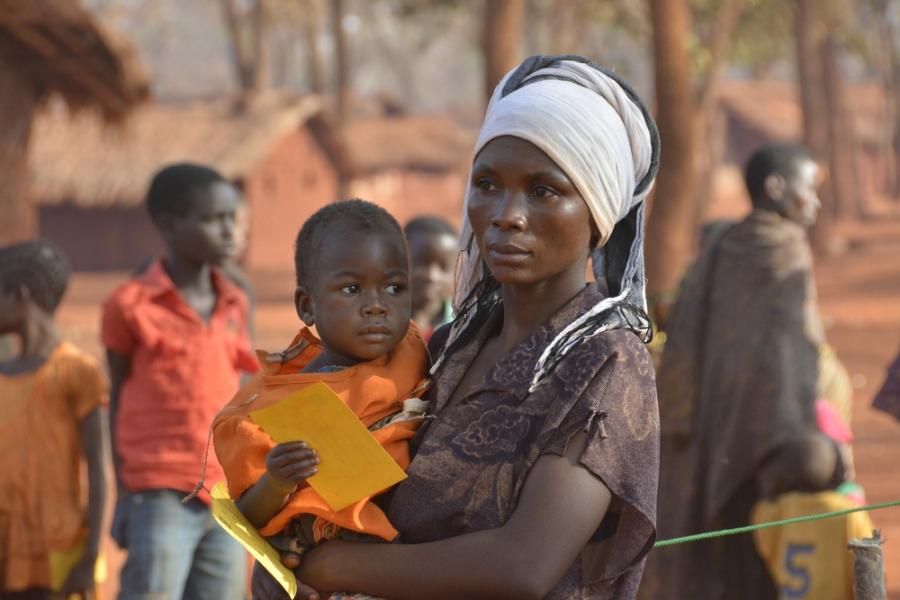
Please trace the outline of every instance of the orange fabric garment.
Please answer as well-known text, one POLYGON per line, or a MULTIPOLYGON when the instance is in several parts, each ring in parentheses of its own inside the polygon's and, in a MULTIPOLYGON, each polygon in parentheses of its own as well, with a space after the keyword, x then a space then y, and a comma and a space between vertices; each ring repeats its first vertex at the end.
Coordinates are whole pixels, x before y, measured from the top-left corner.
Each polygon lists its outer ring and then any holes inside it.
POLYGON ((63 341, 38 370, 14 376, 0 374, 0 541, 0 591, 13 591, 36 587, 51 587, 49 552, 70 549, 86 531, 86 495, 81 483, 82 447, 80 433, 80 422, 106 401, 108 389, 104 375, 96 361, 69 343, 63 341))
MULTIPOLYGON (((201 476, 201 467, 207 447, 209 428, 214 417, 239 388, 241 371, 255 372, 260 368, 251 348, 248 332, 248 305, 244 293, 215 269, 211 269, 212 282, 217 294, 216 306, 208 322, 204 321, 183 299, 159 259, 143 273, 118 288, 105 304, 101 334, 102 342, 108 349, 131 357, 131 370, 118 395, 114 446, 121 460, 120 473, 124 487, 131 492, 167 488, 190 493, 201 476)), ((222 477, 221 467, 213 459, 207 466, 207 476, 214 480, 222 477)), ((208 504, 210 496, 204 489, 198 497, 208 504)))
MULTIPOLYGON (((323 350, 320 342, 306 327, 297 335, 289 348, 282 353, 260 354, 264 372, 244 386, 216 419, 213 426, 215 450, 226 476, 230 495, 237 499, 266 473, 265 458, 276 443, 249 418, 249 412, 274 404, 308 385, 319 382, 328 384, 367 427, 402 410, 402 402, 411 396, 427 373, 428 354, 418 329, 412 322, 408 333, 392 352, 374 360, 334 372, 301 373, 302 369, 323 350)), ((309 486, 303 486, 292 494, 284 507, 259 532, 266 537, 279 532, 296 516, 305 513, 315 515, 346 529, 377 536, 389 541, 398 534, 379 507, 366 498, 338 512, 332 511, 321 497, 309 486)), ((414 434, 419 422, 399 422, 374 431, 373 435, 405 471, 410 463, 408 441, 414 434)))

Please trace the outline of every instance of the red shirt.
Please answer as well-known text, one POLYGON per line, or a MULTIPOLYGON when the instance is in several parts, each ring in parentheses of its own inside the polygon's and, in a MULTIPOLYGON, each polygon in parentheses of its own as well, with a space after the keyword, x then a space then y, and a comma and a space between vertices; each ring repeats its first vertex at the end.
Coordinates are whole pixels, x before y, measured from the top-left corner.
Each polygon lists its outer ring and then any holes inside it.
MULTIPOLYGON (((131 369, 118 394, 115 447, 121 460, 120 473, 123 484, 130 492, 166 488, 190 492, 200 480, 212 420, 238 389, 241 371, 254 372, 260 368, 251 350, 247 327, 248 304, 243 292, 213 268, 211 274, 218 301, 207 324, 185 302, 158 259, 143 273, 119 287, 105 303, 102 324, 102 342, 110 350, 131 357, 131 369)), ((214 454, 210 451, 205 480, 212 482, 225 479, 214 454)), ((200 497, 209 503, 209 495, 204 491, 200 497)))

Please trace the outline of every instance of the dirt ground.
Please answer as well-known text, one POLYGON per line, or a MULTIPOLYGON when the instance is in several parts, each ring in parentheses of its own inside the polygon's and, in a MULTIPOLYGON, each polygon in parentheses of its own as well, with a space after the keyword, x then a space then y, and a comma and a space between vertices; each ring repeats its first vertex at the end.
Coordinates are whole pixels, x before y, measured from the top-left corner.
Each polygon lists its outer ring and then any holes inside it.
MULTIPOLYGON (((851 374, 855 387, 854 410, 855 453, 859 480, 866 490, 869 502, 875 503, 900 499, 900 479, 897 468, 900 457, 900 422, 870 408, 871 399, 883 381, 885 369, 900 348, 900 219, 880 220, 841 227, 841 232, 847 241, 847 251, 840 256, 816 261, 821 310, 826 323, 828 338, 851 374)), ((99 356, 101 348, 96 340, 101 301, 126 274, 84 274, 75 275, 69 295, 59 314, 59 320, 68 338, 99 356)), ((288 342, 298 323, 290 303, 291 277, 257 278, 259 301, 255 316, 257 346, 269 349, 281 348, 288 342)), ((872 513, 873 519, 887 541, 884 548, 889 599, 900 600, 900 507, 872 513)), ((111 570, 103 597, 110 600, 115 597, 117 573, 122 557, 110 541, 107 545, 111 570)))

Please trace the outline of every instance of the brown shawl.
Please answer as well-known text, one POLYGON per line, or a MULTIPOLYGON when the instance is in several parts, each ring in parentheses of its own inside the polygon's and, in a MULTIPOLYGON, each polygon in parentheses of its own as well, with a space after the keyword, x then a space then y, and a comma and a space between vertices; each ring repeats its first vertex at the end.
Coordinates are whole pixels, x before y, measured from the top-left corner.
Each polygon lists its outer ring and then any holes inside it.
POLYGON ((885 382, 873 401, 873 406, 894 416, 895 418, 900 419, 900 354, 899 352, 893 363, 888 369, 885 382))
MULTIPOLYGON (((755 473, 765 458, 781 442, 815 425, 815 411, 818 347, 823 335, 816 308, 810 247, 802 227, 770 211, 755 211, 712 241, 687 275, 667 329, 668 338, 658 376, 658 384, 663 441, 658 524, 661 539, 723 527, 745 525, 757 496, 755 473)), ((648 567, 648 589, 666 590, 666 598, 764 597, 773 590, 748 536, 737 536, 724 542, 705 542, 659 549, 648 567), (731 579, 734 573, 745 573, 744 583, 731 579)))

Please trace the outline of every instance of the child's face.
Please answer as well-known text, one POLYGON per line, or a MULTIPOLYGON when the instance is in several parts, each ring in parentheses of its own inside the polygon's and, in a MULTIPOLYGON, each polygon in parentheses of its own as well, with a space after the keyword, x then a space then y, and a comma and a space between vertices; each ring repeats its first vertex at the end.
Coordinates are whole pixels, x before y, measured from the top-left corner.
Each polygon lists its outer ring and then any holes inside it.
POLYGON ((412 303, 414 311, 446 301, 451 296, 455 266, 458 253, 457 240, 452 236, 445 234, 414 233, 408 239, 412 278, 412 303))
POLYGON ((337 366, 347 366, 376 358, 392 350, 406 335, 411 314, 408 258, 402 238, 378 233, 362 233, 331 227, 319 247, 310 285, 298 285, 295 298, 298 315, 309 325, 315 325, 324 346, 328 363, 337 366))
POLYGON ((216 264, 235 255, 237 251, 237 240, 235 234, 235 217, 239 201, 238 191, 228 183, 216 183, 205 189, 195 191, 186 215, 167 215, 160 223, 160 228, 172 253, 183 259, 197 263, 211 263, 216 264))

